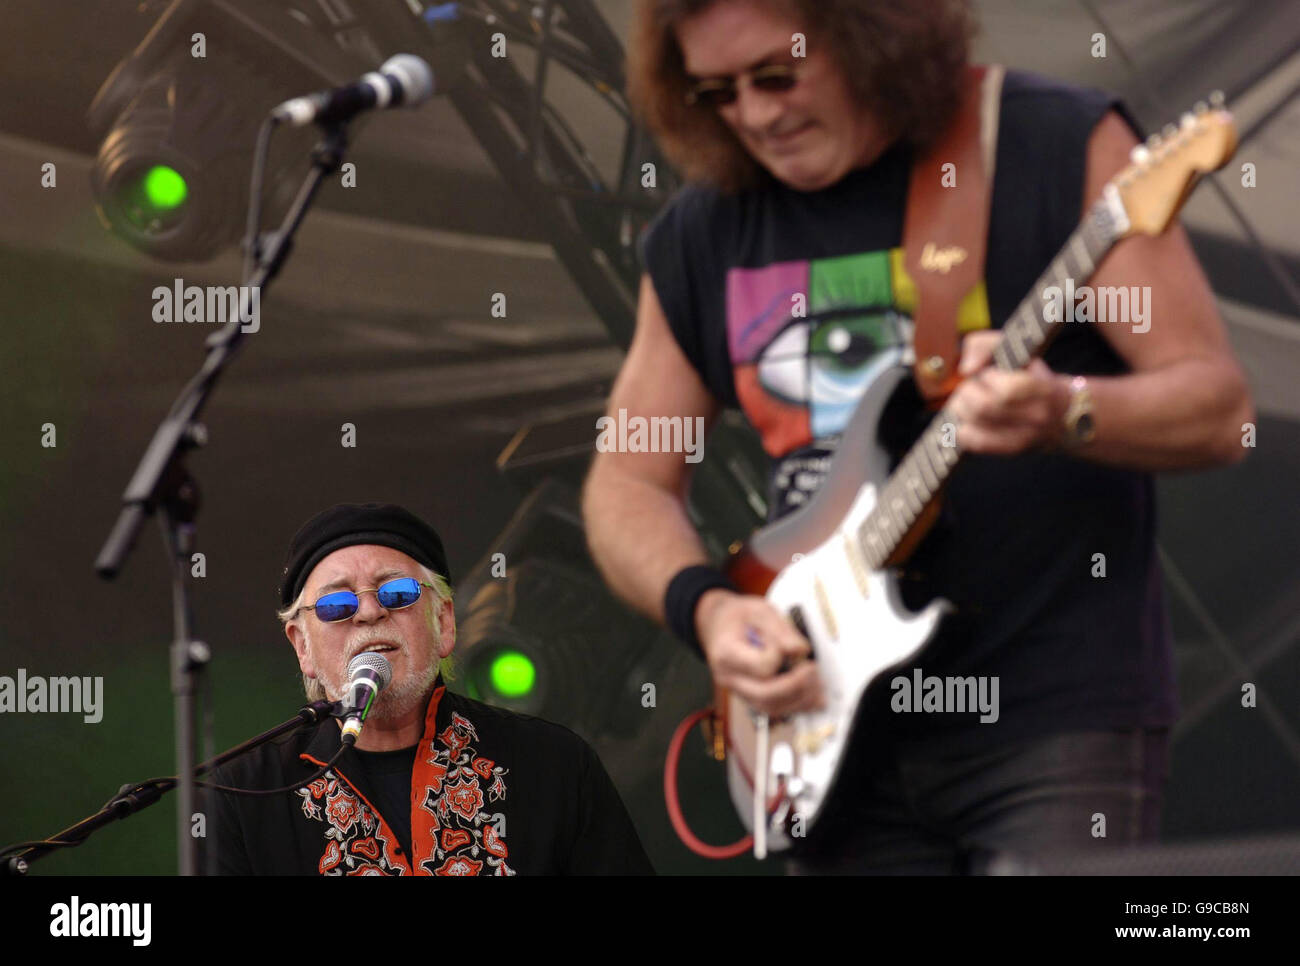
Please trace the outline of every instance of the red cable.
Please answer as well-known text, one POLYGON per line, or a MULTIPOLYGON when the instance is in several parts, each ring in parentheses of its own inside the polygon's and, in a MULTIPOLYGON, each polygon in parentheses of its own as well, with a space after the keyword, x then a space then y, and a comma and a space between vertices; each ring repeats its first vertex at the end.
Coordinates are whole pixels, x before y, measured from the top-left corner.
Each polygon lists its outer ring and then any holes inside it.
MULTIPOLYGON (((747 835, 731 845, 715 846, 703 842, 695 836, 687 824, 680 807, 677 783, 677 774, 681 753, 686 737, 697 723, 710 715, 711 709, 706 708, 691 714, 679 724, 670 741, 665 764, 664 779, 665 802, 670 820, 681 841, 692 851, 706 858, 718 860, 736 857, 751 849, 753 844, 753 835, 747 835)), ((769 815, 779 805, 785 794, 783 782, 769 805, 769 815)))

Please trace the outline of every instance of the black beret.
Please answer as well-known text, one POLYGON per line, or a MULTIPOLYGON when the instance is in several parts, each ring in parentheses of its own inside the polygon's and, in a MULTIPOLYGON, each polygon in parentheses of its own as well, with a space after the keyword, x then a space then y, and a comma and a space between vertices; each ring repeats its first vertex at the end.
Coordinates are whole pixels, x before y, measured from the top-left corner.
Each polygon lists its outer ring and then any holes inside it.
POLYGON ((280 583, 281 606, 286 607, 296 599, 313 569, 329 554, 341 548, 354 545, 381 545, 399 550, 451 581, 442 541, 432 527, 403 507, 391 504, 364 504, 339 504, 319 513, 302 526, 292 539, 280 583))

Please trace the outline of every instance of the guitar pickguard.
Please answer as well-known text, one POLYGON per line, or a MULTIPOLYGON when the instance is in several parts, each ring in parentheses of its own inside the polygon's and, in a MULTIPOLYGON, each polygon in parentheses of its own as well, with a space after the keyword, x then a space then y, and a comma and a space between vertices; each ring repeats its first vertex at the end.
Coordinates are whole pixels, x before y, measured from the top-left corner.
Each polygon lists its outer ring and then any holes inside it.
POLYGON ((768 567, 778 571, 787 566, 795 554, 806 553, 825 541, 844 520, 865 482, 883 483, 889 472, 889 456, 877 442, 878 423, 885 406, 901 381, 911 375, 904 361, 906 351, 896 346, 881 352, 874 378, 870 381, 842 435, 828 474, 807 504, 759 531, 750 542, 750 550, 768 567))
MULTIPOLYGON (((752 552, 778 573, 766 597, 781 613, 790 614, 795 608, 812 644, 827 703, 823 711, 797 714, 770 727, 769 790, 786 781, 793 828, 809 827, 819 815, 838 776, 859 703, 869 684, 884 670, 909 658, 921 649, 950 605, 936 600, 916 614, 907 610, 891 571, 870 569, 853 535, 875 506, 878 487, 889 477, 890 457, 877 441, 877 428, 882 411, 900 381, 911 376, 897 349, 867 389, 843 435, 828 475, 807 505, 759 532, 751 543, 752 552)), ((739 814, 752 831, 750 803, 756 751, 754 722, 746 705, 733 694, 728 707, 729 781, 739 814)), ((769 831, 769 846, 778 850, 792 844, 784 828, 769 831)))

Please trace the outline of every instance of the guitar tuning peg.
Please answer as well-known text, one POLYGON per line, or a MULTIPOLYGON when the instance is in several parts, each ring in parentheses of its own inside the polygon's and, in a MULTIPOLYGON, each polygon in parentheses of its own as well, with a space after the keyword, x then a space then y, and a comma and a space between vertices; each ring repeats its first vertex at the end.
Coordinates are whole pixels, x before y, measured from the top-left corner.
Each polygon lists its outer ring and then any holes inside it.
POLYGON ((1208 112, 1208 106, 1205 101, 1199 101, 1194 107, 1194 113, 1199 116, 1208 112))
POLYGON ((1150 159, 1151 152, 1146 146, 1138 145, 1133 148, 1130 153, 1130 160, 1135 164, 1141 166, 1145 166, 1150 159))
POLYGON ((1181 126, 1183 130, 1187 130, 1193 127, 1196 123, 1196 116, 1190 112, 1185 112, 1180 119, 1181 126))
POLYGON ((1144 145, 1150 150, 1153 151, 1161 145, 1161 138, 1159 134, 1151 134, 1148 138, 1144 145))
POLYGON ((1215 108, 1222 108, 1225 102, 1225 97, 1222 90, 1214 90, 1209 96, 1210 105, 1215 108))
POLYGON ((1177 126, 1173 124, 1167 124, 1162 131, 1163 138, 1167 139, 1171 139, 1177 134, 1178 130, 1177 126))

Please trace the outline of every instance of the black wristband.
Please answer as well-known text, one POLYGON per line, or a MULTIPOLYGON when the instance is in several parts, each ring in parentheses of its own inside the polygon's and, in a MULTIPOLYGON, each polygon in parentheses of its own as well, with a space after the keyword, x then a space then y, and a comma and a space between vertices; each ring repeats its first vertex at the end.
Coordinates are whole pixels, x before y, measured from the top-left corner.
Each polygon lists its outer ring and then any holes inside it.
POLYGON ((721 588, 736 592, 736 588, 723 572, 714 567, 705 565, 693 565, 685 568, 676 574, 669 583, 665 594, 664 609, 667 624, 677 637, 687 644, 703 658, 704 652, 695 631, 695 613, 700 597, 709 590, 721 588))

